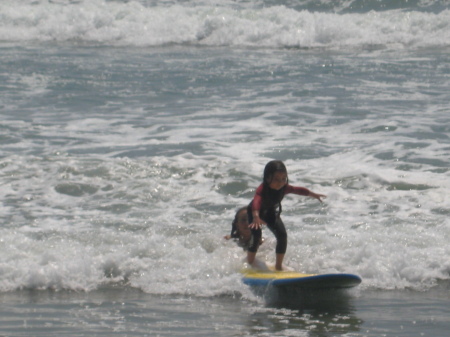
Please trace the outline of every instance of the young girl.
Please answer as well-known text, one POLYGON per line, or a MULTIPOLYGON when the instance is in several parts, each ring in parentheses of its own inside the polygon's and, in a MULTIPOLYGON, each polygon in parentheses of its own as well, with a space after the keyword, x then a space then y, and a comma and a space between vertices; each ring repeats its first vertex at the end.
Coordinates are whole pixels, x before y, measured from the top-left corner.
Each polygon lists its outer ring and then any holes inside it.
MULTIPOLYGON (((224 238, 227 240, 232 239, 237 239, 237 244, 241 247, 247 252, 250 242, 251 238, 251 231, 249 227, 248 217, 247 212, 247 207, 241 207, 236 213, 233 221, 232 222, 232 227, 230 235, 226 235, 224 238)), ((263 239, 260 239, 260 245, 263 241, 263 239)))
POLYGON ((283 162, 279 161, 270 161, 265 167, 264 171, 263 182, 257 189, 254 198, 247 209, 251 232, 251 238, 247 255, 247 260, 250 265, 254 264, 262 233, 261 228, 262 225, 267 225, 274 234, 277 240, 276 251, 276 259, 275 270, 282 270, 282 265, 287 245, 287 234, 283 223, 280 217, 282 209, 281 202, 285 195, 291 193, 315 198, 321 202, 326 196, 321 194, 317 194, 303 187, 296 187, 289 184, 288 179, 287 170, 283 162))

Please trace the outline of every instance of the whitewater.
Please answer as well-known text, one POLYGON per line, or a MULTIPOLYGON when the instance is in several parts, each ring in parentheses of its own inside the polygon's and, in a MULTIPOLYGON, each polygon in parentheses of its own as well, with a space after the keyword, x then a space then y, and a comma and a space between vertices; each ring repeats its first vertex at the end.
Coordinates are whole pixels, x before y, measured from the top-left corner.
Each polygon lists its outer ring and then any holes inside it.
MULTIPOLYGON (((333 9, 328 3, 302 1, 283 4, 283 2, 271 3, 238 1, 212 2, 167 2, 107 1, 97 0, 80 2, 76 1, 4 1, 0 6, 1 17, 0 34, 2 41, 69 42, 121 46, 140 46, 144 47, 177 44, 208 46, 262 47, 331 48, 367 46, 374 48, 382 46, 405 47, 447 47, 450 42, 449 30, 450 14, 445 2, 438 4, 419 2, 416 10, 404 10, 399 0, 398 7, 388 11, 362 10, 359 1, 338 1, 333 9), (316 11, 323 8, 327 11, 316 11)), ((372 1, 382 9, 392 4, 372 1)))
MULTIPOLYGON (((419 335, 440 336, 448 330, 448 290, 450 283, 449 161, 450 14, 448 1, 234 1, 19 1, 0 2, 0 298, 3 304, 1 333, 10 336, 28 334, 106 335, 337 336, 419 335), (240 281, 245 252, 233 242, 222 239, 230 232, 235 210, 248 204, 262 179, 264 165, 273 158, 285 161, 291 183, 328 196, 324 203, 294 195, 285 197, 282 216, 288 232, 287 265, 304 273, 350 273, 359 275, 364 282, 346 297, 325 306, 306 304, 273 305, 240 281)), ((275 240, 270 230, 263 229, 264 242, 257 257, 273 264, 275 240)))

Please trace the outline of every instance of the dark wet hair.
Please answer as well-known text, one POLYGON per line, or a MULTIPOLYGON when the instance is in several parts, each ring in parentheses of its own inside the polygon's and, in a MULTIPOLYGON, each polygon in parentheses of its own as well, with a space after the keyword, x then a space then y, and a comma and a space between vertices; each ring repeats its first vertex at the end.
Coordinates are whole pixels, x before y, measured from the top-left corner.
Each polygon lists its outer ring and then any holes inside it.
POLYGON ((274 160, 267 163, 264 169, 264 174, 263 179, 265 184, 270 184, 271 180, 276 172, 282 172, 287 174, 287 170, 286 167, 282 161, 276 160, 274 160))
POLYGON ((286 187, 288 183, 288 178, 287 178, 285 186, 278 191, 274 191, 269 186, 276 172, 282 172, 286 174, 286 177, 288 177, 287 172, 286 166, 282 161, 278 160, 272 160, 266 164, 264 169, 263 180, 263 190, 262 194, 264 199, 269 200, 273 204, 280 203, 284 196, 284 192, 286 187))
POLYGON ((231 235, 232 238, 240 238, 240 234, 237 226, 238 218, 239 213, 242 211, 247 209, 247 205, 246 207, 242 207, 236 211, 235 216, 232 222, 232 226, 231 235))

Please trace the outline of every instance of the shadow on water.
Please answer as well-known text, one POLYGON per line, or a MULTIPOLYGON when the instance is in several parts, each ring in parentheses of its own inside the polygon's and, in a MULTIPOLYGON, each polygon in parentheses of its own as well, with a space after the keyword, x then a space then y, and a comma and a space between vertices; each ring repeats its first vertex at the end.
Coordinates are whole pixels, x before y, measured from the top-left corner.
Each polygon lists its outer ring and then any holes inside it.
POLYGON ((263 296, 268 306, 283 307, 292 309, 301 310, 323 312, 333 312, 345 314, 351 313, 354 310, 351 303, 351 295, 347 290, 337 289, 307 289, 291 287, 268 287, 263 290, 263 296))
POLYGON ((265 309, 261 312, 255 312, 252 319, 258 321, 257 325, 264 327, 272 333, 274 333, 284 330, 298 330, 307 331, 309 336, 317 336, 324 337, 333 336, 337 333, 349 333, 359 331, 362 324, 363 320, 357 317, 355 308, 353 302, 354 297, 351 290, 339 289, 301 289, 293 287, 278 287, 269 286, 265 287, 252 287, 252 291, 258 296, 263 298, 265 302, 265 309), (266 309, 270 314, 264 312, 266 309))

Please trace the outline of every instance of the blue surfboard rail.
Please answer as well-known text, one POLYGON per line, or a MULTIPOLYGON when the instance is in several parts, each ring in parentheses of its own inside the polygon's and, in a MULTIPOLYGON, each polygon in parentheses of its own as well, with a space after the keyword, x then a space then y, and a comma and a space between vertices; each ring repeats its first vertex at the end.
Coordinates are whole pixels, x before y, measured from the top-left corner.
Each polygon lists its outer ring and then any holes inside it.
POLYGON ((319 274, 315 275, 311 275, 299 277, 277 278, 263 278, 247 276, 243 277, 243 283, 250 286, 269 286, 280 287, 289 286, 299 288, 329 289, 350 288, 356 286, 362 282, 362 280, 359 276, 352 274, 319 274))

